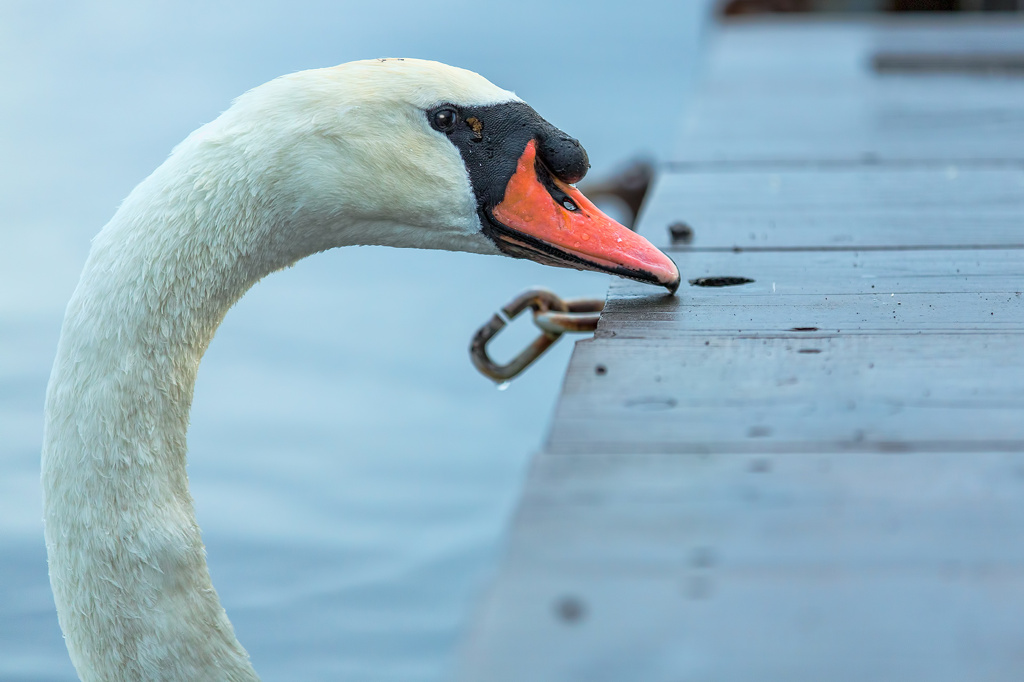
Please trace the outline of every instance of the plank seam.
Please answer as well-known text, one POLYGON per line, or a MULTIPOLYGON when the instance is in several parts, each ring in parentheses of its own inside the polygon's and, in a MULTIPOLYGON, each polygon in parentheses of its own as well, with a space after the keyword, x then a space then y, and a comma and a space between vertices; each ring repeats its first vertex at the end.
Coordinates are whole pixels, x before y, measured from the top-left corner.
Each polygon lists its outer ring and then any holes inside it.
POLYGON ((984 251, 1013 250, 1024 250, 1024 243, 1012 243, 1010 244, 911 245, 870 245, 852 246, 848 245, 836 246, 761 246, 681 247, 666 247, 662 250, 671 253, 722 253, 763 252, 767 253, 780 252, 886 252, 909 251, 965 251, 980 250, 984 251))
POLYGON ((1024 169, 1024 158, 1013 157, 989 159, 941 158, 943 157, 908 159, 872 157, 859 159, 849 158, 821 159, 758 159, 736 160, 670 161, 659 164, 658 168, 663 172, 678 174, 695 174, 711 172, 731 172, 764 171, 773 169, 792 170, 840 170, 925 169, 943 170, 951 166, 955 166, 973 169, 1024 169))

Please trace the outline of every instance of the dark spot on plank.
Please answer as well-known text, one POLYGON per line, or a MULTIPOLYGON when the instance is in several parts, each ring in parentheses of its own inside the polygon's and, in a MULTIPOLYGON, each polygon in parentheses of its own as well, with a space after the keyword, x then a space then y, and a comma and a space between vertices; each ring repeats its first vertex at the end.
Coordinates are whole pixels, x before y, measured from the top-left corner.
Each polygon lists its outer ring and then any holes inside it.
POLYGON ((798 350, 798 353, 805 354, 817 354, 822 352, 821 349, 813 348, 804 348, 798 350))
POLYGON ((813 332, 820 330, 816 327, 795 327, 788 330, 794 332, 813 332))
POLYGON ((681 221, 677 221, 669 225, 668 228, 672 244, 688 244, 693 241, 694 233, 693 228, 686 223, 681 221))
POLYGON ((709 287, 721 287, 742 285, 755 282, 755 280, 743 277, 721 276, 714 277, 705 277, 689 280, 689 282, 692 286, 709 287))
POLYGON ((626 407, 646 411, 668 410, 676 406, 677 402, 675 399, 667 397, 656 397, 648 396, 628 399, 625 403, 626 407))
POLYGON ((607 374, 607 367, 601 364, 595 365, 595 374, 602 376, 607 374))
POLYGON ((715 557, 714 550, 710 547, 702 546, 704 547, 696 547, 693 551, 691 558, 691 565, 695 568, 711 568, 715 562, 715 557))
POLYGON ((567 623, 576 623, 582 620, 586 614, 586 605, 582 600, 574 596, 564 596, 557 601, 555 605, 555 611, 558 617, 563 621, 567 623))

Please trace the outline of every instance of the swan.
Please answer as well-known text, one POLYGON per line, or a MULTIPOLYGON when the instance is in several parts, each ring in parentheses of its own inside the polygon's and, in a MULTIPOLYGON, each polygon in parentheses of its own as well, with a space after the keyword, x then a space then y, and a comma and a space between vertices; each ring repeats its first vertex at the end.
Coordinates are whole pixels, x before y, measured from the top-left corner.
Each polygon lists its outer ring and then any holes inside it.
POLYGON ((211 583, 186 475, 186 433, 198 363, 227 311, 256 281, 313 253, 348 245, 382 245, 509 255, 564 267, 603 271, 676 290, 680 280, 675 263, 644 239, 606 217, 573 186, 590 166, 581 144, 547 122, 521 99, 472 72, 428 61, 386 58, 284 75, 242 95, 219 117, 190 134, 152 174, 135 187, 93 241, 83 272, 67 307, 47 392, 41 467, 46 542, 52 591, 71 660, 82 680, 258 680, 211 583))

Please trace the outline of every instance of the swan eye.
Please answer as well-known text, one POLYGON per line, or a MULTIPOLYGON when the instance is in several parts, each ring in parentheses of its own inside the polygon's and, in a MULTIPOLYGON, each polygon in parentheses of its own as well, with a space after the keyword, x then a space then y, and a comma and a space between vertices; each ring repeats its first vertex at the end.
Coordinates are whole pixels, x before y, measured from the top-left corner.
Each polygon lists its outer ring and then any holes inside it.
POLYGON ((433 127, 438 130, 444 132, 450 132, 455 126, 457 119, 457 113, 453 108, 445 107, 434 111, 431 115, 431 122, 433 127))

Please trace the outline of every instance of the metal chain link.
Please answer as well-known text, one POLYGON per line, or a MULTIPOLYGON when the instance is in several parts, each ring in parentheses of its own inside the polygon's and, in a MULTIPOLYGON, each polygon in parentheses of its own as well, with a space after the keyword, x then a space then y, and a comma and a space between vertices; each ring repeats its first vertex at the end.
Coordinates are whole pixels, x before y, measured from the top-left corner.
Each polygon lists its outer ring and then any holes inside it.
POLYGON ((470 355, 473 363, 481 373, 497 382, 508 381, 526 369, 565 333, 586 333, 595 331, 604 305, 603 299, 583 299, 563 300, 549 290, 534 287, 523 292, 507 304, 476 332, 470 344, 470 355), (532 309, 534 323, 541 330, 541 334, 512 360, 505 364, 498 364, 491 359, 487 351, 487 345, 507 324, 528 308, 532 309))

